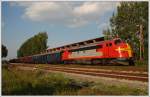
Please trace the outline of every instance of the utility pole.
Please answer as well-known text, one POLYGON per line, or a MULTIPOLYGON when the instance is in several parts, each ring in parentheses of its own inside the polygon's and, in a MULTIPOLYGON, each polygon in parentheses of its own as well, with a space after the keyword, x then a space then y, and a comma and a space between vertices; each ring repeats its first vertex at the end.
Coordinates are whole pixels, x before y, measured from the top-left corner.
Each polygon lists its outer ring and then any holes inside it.
POLYGON ((143 32, 143 25, 139 25, 140 29, 140 60, 143 60, 144 52, 144 45, 143 32))

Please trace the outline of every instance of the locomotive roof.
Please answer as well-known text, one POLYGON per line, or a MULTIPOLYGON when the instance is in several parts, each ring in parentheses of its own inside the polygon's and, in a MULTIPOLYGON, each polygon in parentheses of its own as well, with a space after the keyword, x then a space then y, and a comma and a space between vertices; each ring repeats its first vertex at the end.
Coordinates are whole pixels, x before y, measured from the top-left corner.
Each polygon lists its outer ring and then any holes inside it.
POLYGON ((55 49, 68 47, 76 45, 84 45, 85 42, 86 44, 85 45, 91 44, 93 41, 97 42, 104 41, 104 37, 99 37, 97 38, 91 39, 79 42, 69 44, 62 46, 53 48, 49 48, 46 50, 51 50, 55 49), (90 44, 90 42, 91 42, 91 43, 90 44))

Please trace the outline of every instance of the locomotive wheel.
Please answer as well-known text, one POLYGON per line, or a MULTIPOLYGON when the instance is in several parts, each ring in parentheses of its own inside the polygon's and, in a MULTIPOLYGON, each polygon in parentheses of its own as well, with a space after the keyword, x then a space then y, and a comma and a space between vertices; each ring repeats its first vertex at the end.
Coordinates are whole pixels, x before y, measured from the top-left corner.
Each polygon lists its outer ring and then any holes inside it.
POLYGON ((129 64, 130 66, 134 66, 135 65, 133 60, 129 59, 129 64))

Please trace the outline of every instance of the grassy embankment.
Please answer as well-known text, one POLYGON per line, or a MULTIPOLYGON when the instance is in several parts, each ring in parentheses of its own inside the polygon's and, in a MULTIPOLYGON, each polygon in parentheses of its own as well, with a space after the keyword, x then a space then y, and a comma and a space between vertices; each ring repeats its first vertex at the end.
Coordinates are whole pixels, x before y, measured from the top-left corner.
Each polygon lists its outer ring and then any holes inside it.
POLYGON ((71 79, 62 74, 58 73, 46 73, 38 70, 34 71, 29 71, 17 70, 14 68, 8 69, 8 66, 3 66, 2 69, 2 95, 148 95, 148 91, 139 88, 135 88, 124 86, 109 85, 109 82, 108 85, 100 83, 88 82, 82 81, 78 81, 74 79, 71 79))

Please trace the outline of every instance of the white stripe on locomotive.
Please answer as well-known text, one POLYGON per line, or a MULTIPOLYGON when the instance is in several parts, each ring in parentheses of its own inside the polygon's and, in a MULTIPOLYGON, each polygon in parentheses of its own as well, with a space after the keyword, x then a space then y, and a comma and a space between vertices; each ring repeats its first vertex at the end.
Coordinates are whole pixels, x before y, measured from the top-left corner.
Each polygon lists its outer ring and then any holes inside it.
POLYGON ((103 56, 103 52, 96 52, 96 49, 91 49, 93 50, 88 50, 80 51, 72 52, 69 56, 69 58, 74 58, 83 57, 87 57, 92 56, 90 57, 97 56, 103 56))

